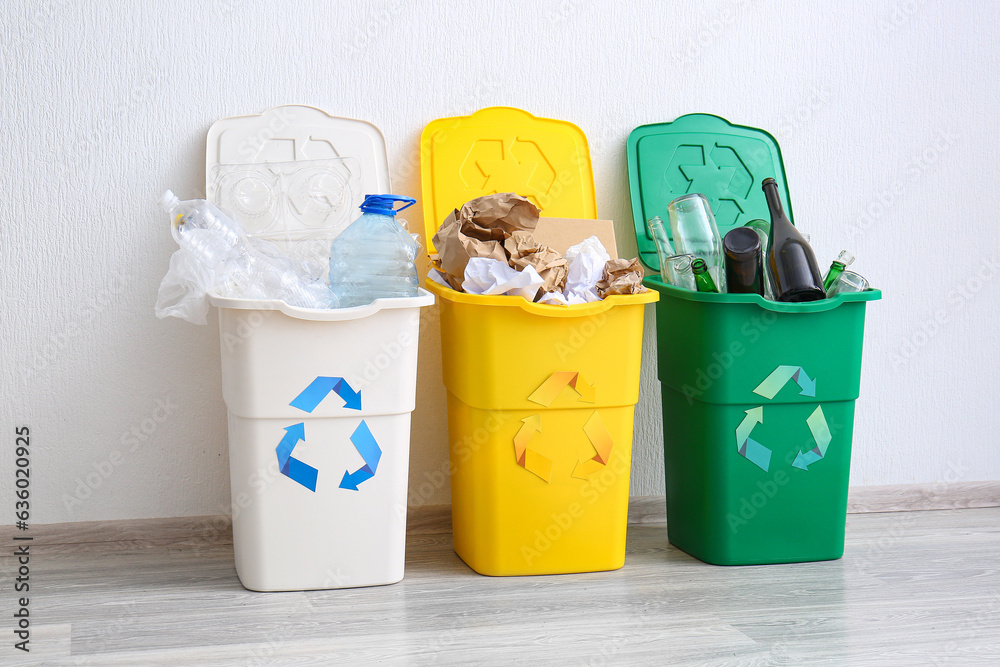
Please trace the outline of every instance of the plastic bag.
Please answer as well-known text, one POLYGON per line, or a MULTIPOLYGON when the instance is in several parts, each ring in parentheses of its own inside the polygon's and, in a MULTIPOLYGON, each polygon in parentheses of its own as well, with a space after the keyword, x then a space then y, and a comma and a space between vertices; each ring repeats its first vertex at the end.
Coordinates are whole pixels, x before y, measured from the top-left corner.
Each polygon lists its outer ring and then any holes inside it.
POLYGON ((170 259, 169 267, 160 285, 155 306, 155 313, 158 318, 178 317, 194 324, 207 324, 207 315, 209 308, 207 294, 216 284, 218 277, 213 269, 209 268, 199 261, 186 250, 182 248, 174 252, 170 259))

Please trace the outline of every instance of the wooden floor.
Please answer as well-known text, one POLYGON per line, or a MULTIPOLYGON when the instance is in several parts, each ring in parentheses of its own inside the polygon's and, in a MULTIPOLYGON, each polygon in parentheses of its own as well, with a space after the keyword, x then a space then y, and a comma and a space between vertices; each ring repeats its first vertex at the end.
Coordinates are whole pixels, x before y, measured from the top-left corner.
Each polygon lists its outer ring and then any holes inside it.
POLYGON ((406 579, 394 586, 352 590, 263 594, 245 591, 236 579, 231 545, 138 548, 114 551, 41 549, 31 557, 32 652, 27 660, 11 648, 13 558, 0 557, 3 570, 0 664, 186 665, 227 664, 565 664, 914 665, 1000 664, 1000 508, 850 515, 844 559, 821 563, 733 568, 706 565, 667 545, 664 525, 637 525, 630 529, 626 566, 618 572, 522 578, 490 578, 476 575, 453 554, 448 534, 413 535, 407 546, 406 579))

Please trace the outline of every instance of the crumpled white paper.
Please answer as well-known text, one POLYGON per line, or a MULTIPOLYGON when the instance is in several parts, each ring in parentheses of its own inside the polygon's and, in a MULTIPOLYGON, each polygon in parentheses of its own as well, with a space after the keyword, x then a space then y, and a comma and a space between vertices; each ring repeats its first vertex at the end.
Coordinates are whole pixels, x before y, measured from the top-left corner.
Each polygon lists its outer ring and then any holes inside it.
POLYGON ((442 272, 435 268, 431 268, 428 272, 427 277, 431 281, 448 288, 451 289, 450 285, 447 281, 442 272))
POLYGON ((606 262, 610 260, 610 256, 597 236, 592 236, 566 250, 564 256, 568 262, 567 280, 564 295, 565 299, 568 304, 593 302, 601 300, 596 289, 597 282, 601 279, 606 262))
POLYGON ((531 265, 519 271, 496 259, 485 257, 472 257, 466 265, 462 287, 467 293, 487 295, 519 295, 532 302, 544 282, 541 276, 531 265))

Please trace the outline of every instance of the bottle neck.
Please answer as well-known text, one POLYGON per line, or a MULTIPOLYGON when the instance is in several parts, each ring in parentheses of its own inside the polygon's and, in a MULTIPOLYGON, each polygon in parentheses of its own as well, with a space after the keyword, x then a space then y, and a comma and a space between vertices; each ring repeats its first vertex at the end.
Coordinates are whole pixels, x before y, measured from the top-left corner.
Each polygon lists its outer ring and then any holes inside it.
POLYGON ((772 182, 765 185, 764 190, 765 195, 772 221, 780 217, 785 217, 782 204, 776 183, 772 182))

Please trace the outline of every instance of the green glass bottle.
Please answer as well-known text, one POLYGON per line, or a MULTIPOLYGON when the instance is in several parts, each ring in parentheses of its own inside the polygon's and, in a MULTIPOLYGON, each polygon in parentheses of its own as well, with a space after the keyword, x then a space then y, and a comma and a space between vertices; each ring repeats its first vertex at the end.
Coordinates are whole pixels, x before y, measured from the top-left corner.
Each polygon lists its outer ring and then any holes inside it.
POLYGON ((828 295, 840 276, 849 265, 853 263, 855 258, 849 251, 842 250, 837 259, 833 261, 829 270, 824 280, 823 286, 828 295))
POLYGON ((693 272, 696 286, 699 292, 720 293, 709 272, 708 267, 704 259, 698 258, 691 263, 691 267, 693 272))

